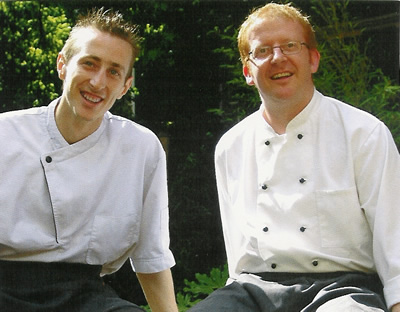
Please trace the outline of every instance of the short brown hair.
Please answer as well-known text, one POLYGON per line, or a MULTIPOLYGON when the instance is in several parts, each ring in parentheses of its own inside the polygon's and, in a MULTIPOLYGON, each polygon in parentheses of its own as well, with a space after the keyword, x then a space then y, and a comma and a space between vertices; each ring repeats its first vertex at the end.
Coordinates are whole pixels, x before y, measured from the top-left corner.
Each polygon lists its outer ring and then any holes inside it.
POLYGON ((133 65, 140 52, 140 43, 141 39, 138 34, 138 27, 123 20, 122 14, 117 11, 107 10, 102 8, 98 9, 93 9, 86 15, 80 17, 75 25, 72 29, 66 42, 62 50, 66 63, 75 55, 79 52, 79 46, 77 46, 77 34, 80 30, 92 27, 103 32, 105 32, 118 37, 124 40, 130 44, 132 48, 132 56, 129 69, 126 78, 132 76, 133 65))
POLYGON ((286 18, 300 23, 304 30, 306 37, 307 43, 310 48, 317 48, 317 43, 314 30, 309 21, 308 17, 302 14, 301 11, 295 8, 290 4, 283 4, 269 3, 264 6, 257 9, 253 10, 240 27, 238 35, 238 47, 243 65, 245 65, 248 59, 248 55, 250 51, 250 48, 248 39, 248 35, 252 28, 258 20, 263 19, 286 18))

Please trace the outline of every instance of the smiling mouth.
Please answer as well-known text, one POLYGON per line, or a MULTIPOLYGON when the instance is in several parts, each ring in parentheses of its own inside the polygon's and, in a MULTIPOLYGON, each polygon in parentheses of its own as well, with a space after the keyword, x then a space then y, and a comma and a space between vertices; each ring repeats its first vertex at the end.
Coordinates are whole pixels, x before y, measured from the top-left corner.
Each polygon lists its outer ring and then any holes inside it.
POLYGON ((287 72, 283 72, 285 73, 280 73, 276 74, 271 77, 272 80, 278 80, 276 79, 286 78, 291 76, 294 74, 287 72))
POLYGON ((102 99, 101 97, 93 96, 94 95, 89 95, 89 94, 85 92, 81 92, 82 97, 83 97, 88 101, 94 103, 98 103, 103 100, 102 99))

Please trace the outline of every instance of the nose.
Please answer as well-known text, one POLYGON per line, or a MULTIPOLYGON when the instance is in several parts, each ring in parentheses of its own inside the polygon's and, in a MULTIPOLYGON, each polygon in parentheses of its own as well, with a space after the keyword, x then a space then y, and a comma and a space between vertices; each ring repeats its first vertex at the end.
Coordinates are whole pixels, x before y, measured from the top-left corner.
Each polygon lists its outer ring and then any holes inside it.
POLYGON ((106 85, 106 71, 104 70, 97 70, 93 75, 90 80, 90 84, 93 88, 95 90, 99 90, 103 89, 106 85))
POLYGON ((278 46, 274 47, 273 48, 272 56, 271 60, 271 63, 278 63, 286 60, 286 56, 283 53, 280 47, 278 46))

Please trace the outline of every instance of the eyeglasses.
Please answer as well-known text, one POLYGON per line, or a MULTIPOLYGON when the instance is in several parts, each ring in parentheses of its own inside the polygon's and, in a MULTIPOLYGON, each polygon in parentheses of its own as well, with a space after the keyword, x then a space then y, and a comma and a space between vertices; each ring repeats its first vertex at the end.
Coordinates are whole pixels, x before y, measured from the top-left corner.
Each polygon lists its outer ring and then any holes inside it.
POLYGON ((250 57, 255 61, 263 61, 270 57, 273 53, 274 48, 280 48, 281 52, 285 55, 293 55, 301 52, 302 48, 303 45, 309 48, 309 46, 304 42, 295 41, 291 41, 277 46, 261 46, 254 49, 254 50, 249 52, 249 57, 250 57))

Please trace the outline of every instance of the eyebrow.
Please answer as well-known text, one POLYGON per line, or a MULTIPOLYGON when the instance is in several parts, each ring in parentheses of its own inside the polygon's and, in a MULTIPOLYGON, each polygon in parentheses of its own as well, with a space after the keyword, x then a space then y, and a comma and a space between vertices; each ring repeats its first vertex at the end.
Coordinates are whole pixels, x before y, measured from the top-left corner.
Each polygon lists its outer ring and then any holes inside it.
MULTIPOLYGON (((94 55, 86 55, 82 57, 82 59, 87 58, 89 58, 99 62, 103 61, 102 60, 102 59, 94 55)), ((124 71, 125 73, 126 71, 123 65, 120 64, 115 62, 111 62, 111 66, 117 68, 118 68, 124 71)))

